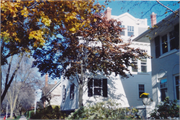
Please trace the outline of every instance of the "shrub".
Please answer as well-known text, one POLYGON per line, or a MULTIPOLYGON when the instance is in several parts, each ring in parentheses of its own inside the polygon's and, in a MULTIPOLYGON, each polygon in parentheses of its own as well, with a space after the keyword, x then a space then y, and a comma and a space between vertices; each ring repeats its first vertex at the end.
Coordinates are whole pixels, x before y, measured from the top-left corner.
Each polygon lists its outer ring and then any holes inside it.
POLYGON ((100 102, 93 105, 89 105, 79 108, 81 109, 74 110, 76 111, 72 113, 65 119, 131 119, 140 118, 137 114, 138 110, 134 108, 133 109, 125 108, 120 108, 120 106, 119 104, 112 101, 108 101, 106 102, 100 102))
POLYGON ((170 102, 169 97, 166 97, 164 101, 159 105, 157 106, 157 110, 156 108, 152 114, 151 112, 151 118, 160 119, 167 119, 169 117, 173 118, 175 117, 179 117, 179 105, 177 105, 177 100, 171 101, 170 102))
POLYGON ((53 106, 47 106, 49 107, 38 109, 36 112, 36 114, 32 113, 34 114, 31 114, 31 119, 59 119, 60 118, 64 119, 66 116, 66 114, 65 114, 58 109, 60 109, 59 106, 57 106, 53 108, 51 107, 53 106))

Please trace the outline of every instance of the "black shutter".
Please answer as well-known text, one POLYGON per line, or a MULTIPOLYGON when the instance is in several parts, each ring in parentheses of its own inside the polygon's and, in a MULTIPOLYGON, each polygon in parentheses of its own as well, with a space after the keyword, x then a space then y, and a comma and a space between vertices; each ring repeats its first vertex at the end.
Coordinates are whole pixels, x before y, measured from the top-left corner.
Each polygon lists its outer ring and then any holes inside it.
POLYGON ((155 51, 156 57, 157 59, 160 55, 160 37, 158 36, 154 39, 155 41, 155 51))
POLYGON ((174 44, 176 49, 179 49, 179 24, 178 24, 177 25, 176 24, 174 28, 175 38, 175 42, 174 40, 175 43, 174 44))
POLYGON ((74 99, 74 84, 75 83, 71 84, 70 91, 70 99, 74 99))
POLYGON ((89 97, 93 96, 93 92, 92 89, 93 85, 92 82, 93 84, 93 79, 92 78, 88 78, 88 95, 89 97))
POLYGON ((108 91, 107 84, 107 79, 103 79, 103 97, 108 97, 107 92, 108 91))

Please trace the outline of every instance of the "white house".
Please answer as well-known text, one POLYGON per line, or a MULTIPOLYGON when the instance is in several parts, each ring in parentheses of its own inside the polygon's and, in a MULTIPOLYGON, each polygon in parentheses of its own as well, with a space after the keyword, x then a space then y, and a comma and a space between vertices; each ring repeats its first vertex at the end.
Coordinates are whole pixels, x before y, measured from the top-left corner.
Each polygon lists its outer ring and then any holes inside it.
MULTIPOLYGON (((108 99, 112 99, 121 104, 122 107, 136 107, 141 106, 143 105, 142 101, 140 97, 140 94, 144 92, 150 93, 150 96, 152 96, 151 70, 151 60, 149 59, 143 59, 141 60, 133 61, 137 66, 138 69, 129 68, 133 76, 127 79, 122 79, 121 76, 115 76, 115 74, 112 74, 108 77, 103 76, 100 72, 95 75, 91 74, 92 73, 86 74, 86 78, 83 91, 84 92, 83 97, 83 105, 86 105, 88 103, 93 103, 101 101, 107 101, 108 99)), ((131 15, 129 13, 125 13, 121 15, 117 16, 111 16, 111 10, 112 9, 108 8, 105 12, 105 16, 109 19, 117 19, 118 21, 122 21, 122 25, 125 29, 122 33, 122 37, 125 41, 129 41, 128 40, 136 37, 143 32, 148 29, 147 23, 147 19, 141 19, 135 18, 131 15)), ((77 109, 78 107, 78 84, 76 78, 76 77, 69 79, 63 78, 62 76, 61 83, 62 93, 62 97, 61 110, 70 110, 77 109)), ((146 50, 150 56, 150 43, 135 42, 134 41, 130 47, 139 48, 146 50)))
POLYGON ((42 89, 42 93, 41 100, 43 102, 43 106, 45 107, 49 105, 60 106, 61 102, 61 96, 62 98, 61 91, 61 81, 57 82, 56 80, 54 84, 48 84, 48 74, 46 74, 45 77, 45 85, 42 89))
POLYGON ((177 10, 175 15, 174 13, 173 13, 158 23, 156 25, 156 14, 152 13, 151 17, 151 21, 152 27, 148 30, 136 38, 135 37, 134 41, 150 43, 151 48, 152 64, 152 96, 156 106, 158 104, 165 99, 165 97, 169 96, 170 100, 174 100, 175 99, 179 100, 179 10, 177 10))

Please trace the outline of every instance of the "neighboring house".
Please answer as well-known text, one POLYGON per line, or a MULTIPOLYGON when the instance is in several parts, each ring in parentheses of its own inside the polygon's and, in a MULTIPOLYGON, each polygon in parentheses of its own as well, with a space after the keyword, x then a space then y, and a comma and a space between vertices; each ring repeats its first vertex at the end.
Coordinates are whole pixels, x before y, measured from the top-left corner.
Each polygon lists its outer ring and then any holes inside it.
POLYGON ((56 83, 56 80, 54 84, 48 84, 48 74, 46 74, 45 77, 45 85, 42 89, 42 95, 41 99, 43 103, 44 107, 46 107, 48 105, 53 105, 60 106, 61 102, 60 99, 61 101, 61 81, 57 82, 56 83))
MULTIPOLYGON (((91 73, 86 73, 86 77, 84 87, 83 101, 83 105, 86 105, 88 103, 93 103, 101 101, 106 101, 109 99, 115 100, 116 102, 120 103, 122 107, 136 107, 141 106, 143 105, 142 101, 140 97, 140 94, 144 92, 150 93, 150 96, 152 96, 151 75, 151 60, 149 59, 143 59, 141 60, 133 61, 136 65, 138 69, 129 68, 133 76, 131 76, 127 79, 122 79, 119 75, 117 76, 116 77, 114 73, 109 76, 110 77, 106 77, 100 73, 98 73, 95 75, 91 73)), ((122 21, 122 25, 125 29, 122 33, 122 39, 123 39, 128 42, 128 40, 129 40, 137 36, 143 32, 148 29, 147 23, 147 19, 139 19, 135 18, 131 15, 129 13, 125 13, 121 15, 117 16, 111 16, 111 9, 107 8, 105 15, 108 19, 117 19, 118 21, 122 21), (134 37, 130 37, 133 36, 134 34, 134 37)), ((61 80, 62 96, 61 100, 62 102, 60 106, 61 106, 61 110, 70 110, 77 109, 78 107, 78 84, 76 78, 76 77, 68 79, 62 77, 61 80)), ((134 42, 133 41, 131 47, 145 49, 148 53, 150 56, 150 44, 148 43, 134 42)))
POLYGON ((157 105, 162 101, 166 98, 165 97, 169 96, 170 100, 174 100, 175 99, 179 100, 179 90, 180 92, 179 85, 179 35, 179 10, 177 10, 175 15, 174 13, 173 13, 158 23, 156 25, 156 14, 152 13, 151 18, 151 22, 152 28, 148 30, 136 38, 135 37, 134 41, 150 43, 151 48, 152 64, 152 92, 153 100, 155 103, 155 105, 157 105))

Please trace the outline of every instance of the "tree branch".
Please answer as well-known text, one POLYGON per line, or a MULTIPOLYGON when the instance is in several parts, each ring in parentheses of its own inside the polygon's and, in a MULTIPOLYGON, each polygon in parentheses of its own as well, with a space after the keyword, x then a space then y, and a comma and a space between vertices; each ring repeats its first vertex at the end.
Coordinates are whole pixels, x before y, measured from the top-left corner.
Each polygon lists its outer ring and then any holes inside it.
MULTIPOLYGON (((159 2, 159 0, 156 0, 160 5, 166 8, 175 14, 176 14, 176 12, 166 6, 159 2)), ((179 17, 178 13, 177 16, 179 17)))

